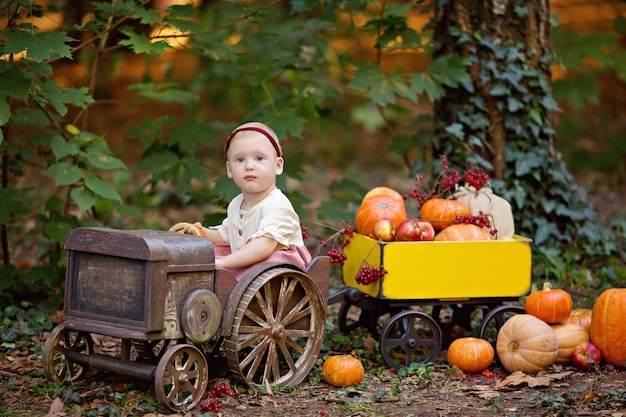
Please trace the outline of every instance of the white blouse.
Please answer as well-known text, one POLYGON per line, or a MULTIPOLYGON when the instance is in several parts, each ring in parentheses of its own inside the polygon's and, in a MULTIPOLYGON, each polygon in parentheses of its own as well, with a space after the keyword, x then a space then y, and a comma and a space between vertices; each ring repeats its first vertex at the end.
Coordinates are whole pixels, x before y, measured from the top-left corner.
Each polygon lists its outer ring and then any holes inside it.
POLYGON ((239 194, 228 204, 227 215, 222 224, 214 227, 220 232, 222 237, 230 246, 232 253, 254 238, 261 237, 268 237, 279 243, 279 249, 287 249, 290 244, 297 245, 304 245, 299 218, 289 199, 284 195, 280 189, 274 189, 264 199, 254 206, 246 210, 242 210, 243 195, 239 194))

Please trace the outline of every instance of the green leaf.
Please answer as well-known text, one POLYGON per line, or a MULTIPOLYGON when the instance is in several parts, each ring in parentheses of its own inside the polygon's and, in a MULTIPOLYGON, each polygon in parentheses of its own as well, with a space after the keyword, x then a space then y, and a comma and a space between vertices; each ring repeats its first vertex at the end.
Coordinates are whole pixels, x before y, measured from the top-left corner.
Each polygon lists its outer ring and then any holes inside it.
POLYGON ((45 223, 43 228, 45 235, 57 242, 62 243, 64 242, 72 227, 69 223, 63 222, 50 221, 45 223))
MULTIPOLYGON (((0 126, 2 126, 8 123, 10 119, 11 115, 10 107, 8 103, 6 101, 2 100, 1 102, 0 100, 0 126)), ((1 139, 0 142, 1 144, 1 139)))
POLYGON ((63 136, 59 135, 55 135, 51 141, 51 147, 57 161, 67 156, 73 155, 77 155, 80 151, 80 147, 78 143, 74 140, 67 141, 63 136))
POLYGON ((72 39, 62 32, 40 32, 15 30, 17 31, 5 31, 3 35, 8 36, 8 40, 6 40, 4 54, 16 54, 26 50, 28 58, 36 62, 43 62, 50 59, 62 57, 71 59, 72 57, 70 48, 68 44, 72 39))
POLYGON ((143 171, 147 171, 159 176, 163 170, 168 169, 178 164, 179 160, 178 156, 171 152, 167 151, 166 152, 154 153, 146 156, 141 159, 137 167, 138 170, 143 171))
POLYGON ((161 21, 161 17, 159 13, 155 9, 149 8, 139 8, 134 11, 133 16, 137 18, 142 24, 151 25, 161 21))
POLYGON ((129 30, 122 31, 122 33, 130 39, 124 40, 120 40, 119 44, 130 47, 136 54, 154 54, 156 55, 164 53, 170 46, 167 42, 161 41, 152 42, 146 35, 135 33, 129 30))
POLYGON ((426 93, 430 101, 435 101, 441 98, 444 94, 444 90, 442 86, 432 77, 425 73, 419 73, 417 74, 412 74, 409 76, 411 84, 417 93, 420 94, 426 93))
POLYGON ((100 178, 85 178, 85 186, 96 194, 104 198, 117 201, 121 203, 122 201, 121 197, 118 191, 111 185, 106 182, 100 178))
POLYGON ((44 105, 47 103, 53 106, 58 113, 62 116, 66 115, 67 111, 67 105, 83 108, 94 102, 94 98, 90 95, 87 87, 83 87, 78 89, 61 87, 55 80, 48 79, 43 80, 39 90, 37 92, 36 99, 44 105))
POLYGON ((109 154, 99 151, 91 151, 87 153, 87 158, 90 163, 95 167, 99 169, 110 169, 127 168, 125 164, 119 159, 109 154))
POLYGON ((18 66, 7 62, 3 60, 0 60, 0 95, 5 94, 12 97, 18 98, 26 101, 28 98, 31 82, 30 81, 19 68, 18 66))
POLYGON ((163 83, 140 83, 129 85, 128 89, 136 92, 138 97, 161 101, 165 103, 172 104, 180 103, 185 104, 195 103, 199 100, 197 94, 181 89, 174 83, 161 82, 163 83))
POLYGON ((84 212, 90 208, 95 205, 96 201, 92 192, 81 188, 74 188, 70 193, 70 197, 76 204, 81 212, 84 212))
POLYGON ((83 178, 83 173, 77 166, 73 166, 65 162, 59 162, 54 164, 49 167, 49 171, 52 177, 55 181, 55 186, 61 186, 73 184, 77 182, 83 178))
POLYGON ((350 87, 366 92, 368 97, 375 103, 380 105, 384 105, 396 102, 396 84, 397 80, 393 81, 387 78, 378 65, 360 62, 355 64, 357 68, 352 79, 349 83, 350 87))

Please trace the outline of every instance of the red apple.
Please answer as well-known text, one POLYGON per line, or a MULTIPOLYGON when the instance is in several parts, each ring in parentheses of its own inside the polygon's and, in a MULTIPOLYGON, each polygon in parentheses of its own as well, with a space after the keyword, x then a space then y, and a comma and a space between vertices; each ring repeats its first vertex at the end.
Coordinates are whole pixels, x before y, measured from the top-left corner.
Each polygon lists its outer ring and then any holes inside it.
POLYGON ((407 219, 399 224, 396 230, 396 236, 397 240, 404 241, 417 241, 421 240, 422 233, 422 229, 420 226, 418 221, 414 219, 407 219))
POLYGON ((434 228, 430 222, 422 220, 419 220, 418 222, 420 226, 421 230, 421 240, 424 241, 430 241, 434 240, 435 235, 435 231, 434 228))
POLYGON ((394 222, 388 218, 384 218, 377 221, 374 225, 373 230, 373 234, 375 238, 387 242, 394 241, 396 238, 396 230, 394 222))
POLYGON ((573 349, 572 354, 572 360, 574 364, 578 369, 586 371, 593 369, 595 365, 601 363, 602 355, 600 350, 593 342, 582 342, 573 349))

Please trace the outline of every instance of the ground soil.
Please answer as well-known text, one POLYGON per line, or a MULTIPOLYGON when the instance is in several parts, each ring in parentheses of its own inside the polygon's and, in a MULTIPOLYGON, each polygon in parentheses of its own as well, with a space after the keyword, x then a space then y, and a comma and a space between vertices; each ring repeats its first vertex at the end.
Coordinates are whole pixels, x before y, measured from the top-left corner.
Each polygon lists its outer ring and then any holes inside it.
MULTIPOLYGON (((626 373, 606 364, 591 372, 581 372, 570 364, 554 366, 536 375, 510 374, 495 363, 483 374, 465 374, 448 365, 445 348, 434 365, 419 369, 402 376, 380 363, 366 359, 366 376, 360 384, 345 388, 334 388, 321 380, 319 364, 315 366, 308 378, 295 389, 266 393, 256 393, 242 390, 235 396, 215 396, 210 389, 214 384, 227 385, 233 393, 238 388, 235 382, 218 374, 226 367, 219 358, 211 363, 211 378, 205 404, 212 400, 220 406, 218 412, 210 412, 198 407, 184 416, 308 416, 482 416, 505 415, 510 416, 599 415, 626 416, 626 373)), ((58 386, 48 381, 42 371, 40 353, 24 351, 5 351, 0 356, 0 416, 45 416, 50 417, 111 415, 116 416, 135 415, 151 417, 157 415, 182 416, 168 411, 157 403, 154 388, 151 383, 92 369, 84 380, 68 391, 59 390, 58 386)), ((96 339, 97 349, 116 349, 115 342, 105 339, 96 339)), ((364 349, 376 349, 375 340, 358 332, 351 337, 364 337, 364 349)), ((46 335, 32 336, 33 342, 46 335)))

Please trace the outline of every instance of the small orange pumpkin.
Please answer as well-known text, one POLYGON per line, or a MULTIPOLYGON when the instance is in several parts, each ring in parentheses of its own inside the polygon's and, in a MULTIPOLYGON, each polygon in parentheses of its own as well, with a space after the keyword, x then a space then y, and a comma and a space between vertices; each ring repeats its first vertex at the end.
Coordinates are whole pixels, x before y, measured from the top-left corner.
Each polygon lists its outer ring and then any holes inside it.
POLYGON ((454 224, 440 231, 435 237, 434 241, 464 241, 487 240, 491 240, 490 234, 480 227, 476 225, 472 224, 458 223, 460 224, 454 224))
POLYGON ((386 218, 391 219, 396 229, 401 222, 407 219, 407 215, 403 197, 395 190, 385 187, 377 187, 369 192, 363 199, 357 211, 355 218, 355 226, 358 233, 369 237, 373 237, 373 229, 377 221, 386 218))
POLYGON ((601 293, 595 302, 592 310, 592 314, 590 332, 591 341, 598 346, 601 351, 603 359, 608 363, 619 369, 626 369, 626 326, 624 326, 624 317, 626 317, 626 288, 609 288, 601 293))
POLYGON ((324 380, 329 384, 336 387, 343 387, 355 385, 363 380, 364 376, 364 367, 359 359, 351 355, 334 355, 325 360, 322 367, 322 375, 324 380))
POLYGON ((447 355, 449 364, 459 369, 464 372, 471 373, 480 373, 489 367, 492 363, 495 357, 495 352, 493 346, 486 340, 480 338, 468 337, 463 337, 454 340, 449 346, 447 355))
POLYGON ((555 332, 559 343, 559 349, 557 357, 555 361, 556 363, 563 364, 570 362, 572 358, 572 353, 575 347, 579 344, 590 340, 589 333, 584 328, 577 324, 571 323, 559 323, 550 325, 555 332))
POLYGON ((525 312, 537 317, 550 324, 563 322, 568 318, 572 310, 573 304, 571 296, 565 290, 552 288, 551 282, 545 282, 542 290, 535 291, 528 296, 525 303, 525 312))
POLYGON ((568 317, 565 321, 567 323, 571 323, 576 324, 582 327, 589 332, 591 323, 592 314, 592 310, 588 308, 574 308, 568 317))
POLYGON ((433 198, 425 201, 420 209, 420 218, 429 222, 436 231, 440 231, 453 224, 457 216, 465 216, 470 215, 470 211, 466 204, 454 199, 433 198))

